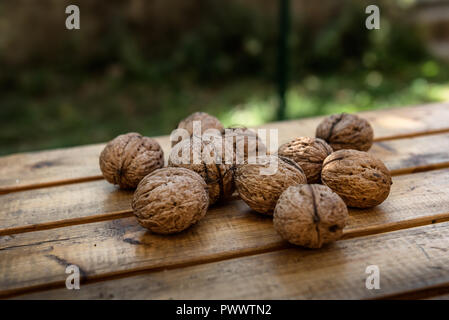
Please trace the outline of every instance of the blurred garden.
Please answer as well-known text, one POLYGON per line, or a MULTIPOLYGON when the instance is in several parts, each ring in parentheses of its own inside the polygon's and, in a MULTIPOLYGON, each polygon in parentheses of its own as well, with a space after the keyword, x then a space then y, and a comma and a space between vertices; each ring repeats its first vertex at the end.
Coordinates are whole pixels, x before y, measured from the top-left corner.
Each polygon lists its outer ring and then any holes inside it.
MULTIPOLYGON (((254 126, 276 120, 278 103, 277 82, 279 19, 279 1, 233 0, 228 1, 136 0, 122 1, 2 0, 0 8, 0 154, 104 142, 121 133, 135 131, 150 136, 169 134, 181 119, 195 111, 206 111, 216 116, 226 125, 254 126), (81 30, 65 29, 65 7, 70 4, 78 5, 81 12, 81 30)), ((290 33, 288 39, 288 82, 286 119, 294 119, 332 113, 394 107, 449 100, 449 63, 431 54, 426 45, 426 27, 415 22, 416 0, 385 1, 335 0, 314 1, 292 0, 290 4, 290 33), (366 30, 365 25, 365 6, 375 3, 381 8, 381 26, 379 30, 366 30)))

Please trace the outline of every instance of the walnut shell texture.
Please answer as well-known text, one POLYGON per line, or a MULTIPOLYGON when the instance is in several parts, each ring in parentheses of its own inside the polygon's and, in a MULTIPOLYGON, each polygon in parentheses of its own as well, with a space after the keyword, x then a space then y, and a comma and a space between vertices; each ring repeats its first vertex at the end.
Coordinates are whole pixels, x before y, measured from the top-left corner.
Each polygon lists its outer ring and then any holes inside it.
POLYGON ((163 151, 159 144, 154 139, 143 136, 137 133, 129 133, 118 136, 108 143, 100 155, 99 162, 101 170, 105 179, 112 184, 116 184, 123 189, 134 189, 144 177, 156 169, 163 167, 164 163, 163 151))
POLYGON ((201 148, 195 148, 193 139, 182 141, 173 147, 169 156, 168 165, 171 167, 183 167, 194 171, 200 175, 205 181, 207 185, 209 196, 209 202, 211 205, 215 203, 219 200, 227 199, 231 196, 235 189, 232 171, 232 165, 224 163, 223 153, 220 152, 221 144, 217 144, 206 140, 199 141, 201 148), (195 159, 200 160, 196 164, 195 159))
POLYGON ((392 183, 391 176, 389 171, 382 161, 365 152, 354 150, 340 150, 333 153, 324 160, 322 174, 322 182, 329 187, 341 197, 349 207, 365 208, 372 207, 380 204, 388 197, 392 183))
POLYGON ((237 167, 235 171, 234 177, 237 190, 241 198, 252 209, 257 212, 268 215, 272 215, 272 212, 281 193, 291 185, 302 184, 308 183, 306 177, 300 166, 290 159, 282 157, 272 156, 266 156, 264 157, 259 157, 257 164, 248 163, 237 167), (261 169, 270 167, 270 163, 277 163, 277 171, 273 174, 269 175, 261 173, 261 169))
POLYGON ((373 143, 373 137, 374 135, 372 127, 368 121, 356 115, 343 113, 339 114, 333 115, 324 119, 318 126, 316 130, 316 137, 325 140, 332 148, 335 152, 342 149, 353 149, 361 151, 368 151, 371 147, 373 143))
POLYGON ((155 171, 145 177, 139 184, 134 194, 132 205, 135 215, 139 223, 144 227, 155 233, 162 234, 173 234, 184 230, 197 222, 204 217, 207 211, 209 201, 205 182, 198 174, 190 170, 183 168, 162 168, 155 171))
POLYGON ((306 174, 308 183, 319 183, 321 180, 321 174, 322 164, 325 158, 333 152, 332 148, 323 140, 318 138, 302 137, 298 137, 280 146, 277 154, 291 159, 299 164, 306 174))
POLYGON ((346 225, 348 218, 348 211, 346 206, 342 199, 328 187, 316 184, 309 184, 307 185, 301 185, 291 186, 283 192, 278 201, 275 208, 273 220, 274 227, 281 237, 293 244, 311 248, 319 248, 328 243, 338 240, 342 235, 343 229, 346 225))
MULTIPOLYGON (((257 157, 259 153, 259 155, 266 155, 267 150, 265 145, 261 139, 258 136, 256 132, 250 129, 243 127, 237 127, 233 128, 229 128, 225 129, 225 133, 223 141, 224 145, 227 143, 232 144, 226 140, 231 140, 233 146, 232 151, 232 160, 233 164, 242 164, 248 161, 249 157, 257 157)), ((231 148, 226 148, 229 150, 231 148)))
MULTIPOLYGON (((222 135, 224 132, 224 127, 220 121, 215 117, 207 113, 203 112, 195 112, 184 119, 180 121, 177 127, 179 129, 186 129, 190 136, 194 135, 193 134, 193 121, 201 121, 201 134, 203 134, 206 130, 211 129, 217 129, 222 135)), ((182 140, 179 137, 178 141, 173 141, 171 146, 175 145, 182 140)))

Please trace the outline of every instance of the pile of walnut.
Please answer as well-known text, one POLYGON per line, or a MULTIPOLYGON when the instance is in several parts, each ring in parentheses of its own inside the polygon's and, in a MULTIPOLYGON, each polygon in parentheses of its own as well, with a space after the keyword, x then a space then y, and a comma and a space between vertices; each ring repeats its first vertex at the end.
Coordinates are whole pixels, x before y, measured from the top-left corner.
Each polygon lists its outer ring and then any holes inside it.
POLYGON ((275 154, 266 154, 266 147, 253 131, 243 128, 233 128, 225 129, 218 119, 206 113, 198 112, 179 122, 178 129, 184 129, 187 135, 173 143, 167 167, 164 167, 163 150, 155 140, 136 133, 121 135, 108 143, 100 156, 100 167, 106 180, 125 189, 135 189, 132 207, 139 223, 154 233, 169 234, 180 232, 194 224, 204 217, 209 206, 217 202, 229 199, 235 191, 251 209, 261 214, 273 216, 273 225, 282 238, 294 244, 310 248, 320 248, 325 244, 338 240, 342 235, 348 219, 348 207, 367 208, 379 205, 388 197, 392 182, 390 173, 382 161, 367 153, 373 142, 373 130, 369 122, 355 115, 345 114, 333 115, 323 120, 316 129, 316 137, 298 137, 280 146, 275 154), (216 136, 226 133, 234 140, 231 144, 202 140, 199 148, 193 148, 193 121, 201 121, 203 134, 207 129, 216 129, 216 136), (237 145, 244 145, 244 163, 236 161, 237 145), (266 155, 259 157, 257 163, 247 161, 250 152, 259 151, 266 155), (263 174, 275 162, 278 169, 272 174, 263 174), (200 159, 197 163, 182 160, 187 154, 190 159, 200 159), (229 154, 231 162, 222 161, 229 154))

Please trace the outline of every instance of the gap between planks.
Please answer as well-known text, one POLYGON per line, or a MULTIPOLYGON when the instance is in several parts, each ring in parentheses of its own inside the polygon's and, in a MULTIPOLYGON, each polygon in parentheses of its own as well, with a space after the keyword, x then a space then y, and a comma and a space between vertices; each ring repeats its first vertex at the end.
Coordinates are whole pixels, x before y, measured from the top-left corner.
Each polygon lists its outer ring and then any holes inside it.
MULTIPOLYGON (((139 272, 153 272, 169 268, 174 269, 194 265, 232 259, 242 256, 250 256, 289 248, 288 244, 278 240, 260 247, 246 248, 238 252, 219 252, 210 254, 206 256, 199 257, 190 261, 177 261, 165 265, 161 262, 153 265, 144 265, 133 267, 128 269, 108 271, 100 274, 95 274, 88 277, 86 281, 101 281, 106 280, 112 277, 127 277, 139 272)), ((449 212, 445 213, 438 213, 432 212, 430 216, 418 217, 408 220, 393 222, 385 222, 375 226, 353 228, 346 231, 343 238, 347 239, 402 229, 412 228, 418 226, 442 222, 449 220, 449 212)), ((59 286, 62 282, 48 282, 50 283, 40 284, 35 286, 31 285, 16 289, 15 288, 7 291, 13 295, 20 293, 22 289, 26 291, 28 287, 36 291, 45 290, 46 286, 59 286)), ((122 214, 125 216, 132 213, 130 210, 123 210, 121 211, 116 211, 115 214, 122 214)), ((432 176, 441 176, 441 174, 433 173, 432 176)))
MULTIPOLYGON (((5 194, 12 193, 51 187, 55 187, 72 184, 83 183, 101 180, 105 178, 101 175, 95 175, 97 176, 92 176, 81 178, 68 179, 56 181, 26 185, 14 187, 0 188, 0 195, 5 194)), ((390 171, 392 175, 399 175, 420 172, 439 169, 449 167, 449 162, 443 162, 443 163, 427 165, 413 167, 409 168, 399 169, 395 169, 390 171)), ((375 141, 378 142, 387 141, 392 139, 386 139, 375 141)), ((417 137, 415 136, 408 136, 404 138, 417 137)), ((449 128, 448 130, 444 132, 449 132, 449 128)))
MULTIPOLYGON (((284 241, 278 241, 256 249, 250 248, 235 252, 219 253, 204 257, 169 264, 161 263, 150 266, 144 266, 122 270, 112 271, 90 276, 81 276, 81 283, 85 285, 105 281, 131 277, 136 275, 153 273, 161 271, 190 267, 217 262, 259 255, 272 252, 286 250, 296 247, 284 241)), ((365 228, 360 228, 349 230, 344 232, 341 240, 346 240, 359 237, 372 236, 378 234, 412 228, 449 221, 449 213, 444 214, 440 214, 382 225, 365 228)), ((64 285, 65 281, 55 281, 46 283, 7 290, 5 291, 0 291, 0 298, 13 298, 20 295, 32 293, 59 288, 64 285)), ((387 299, 406 299, 409 293, 403 293, 387 297, 387 299)), ((426 297, 422 293, 420 297, 426 297)))
POLYGON ((391 136, 387 136, 379 137, 374 139, 374 142, 378 142, 403 139, 418 137, 421 136, 434 135, 438 134, 449 133, 449 128, 444 128, 442 129, 428 130, 422 131, 418 131, 414 133, 398 134, 393 135, 391 136))
POLYGON ((441 296, 449 300, 449 282, 447 282, 442 284, 426 287, 421 288, 417 290, 413 290, 400 293, 397 293, 380 297, 376 299, 371 300, 406 300, 429 299, 437 299, 441 296))
MULTIPOLYGON (((116 280, 136 276, 178 269, 191 267, 218 262, 266 254, 277 251, 286 251, 296 247, 285 242, 281 242, 266 247, 255 250, 242 251, 237 253, 219 254, 204 259, 192 260, 185 262, 176 263, 169 265, 157 265, 150 268, 143 267, 113 272, 103 273, 103 274, 86 277, 81 275, 80 283, 83 285, 93 284, 105 281, 116 280)), ((373 300, 388 300, 421 299, 437 296, 443 294, 449 293, 449 282, 435 286, 425 287, 418 290, 397 293, 374 298, 373 300)), ((14 289, 0 292, 0 299, 9 299, 38 292, 61 288, 65 283, 63 280, 16 289, 14 289)), ((342 239, 350 239, 361 235, 351 232, 345 234, 342 239)), ((415 226, 409 226, 409 228, 426 225, 420 224, 415 226)), ((374 233, 365 235, 376 235, 374 233)), ((447 219, 438 222, 448 221, 447 219)))
POLYGON ((29 232, 46 230, 77 225, 119 219, 125 218, 133 216, 133 211, 130 209, 101 214, 92 215, 85 217, 80 217, 41 223, 23 226, 0 229, 0 236, 3 236, 29 232))
MULTIPOLYGON (((89 284, 103 281, 119 279, 137 275, 189 267, 205 264, 253 256, 266 253, 283 250, 294 247, 283 242, 274 243, 263 248, 243 250, 238 252, 231 252, 212 255, 206 258, 203 257, 196 260, 191 260, 184 262, 180 262, 167 265, 163 263, 149 267, 144 266, 140 267, 112 272, 108 272, 88 277, 80 275, 80 284, 89 284)), ((0 291, 0 299, 11 298, 19 295, 52 289, 59 288, 65 284, 65 281, 56 281, 47 283, 2 291, 0 291)))
MULTIPOLYGON (((447 263, 447 255, 439 253, 449 236, 449 224, 441 224, 400 231, 384 235, 368 237, 363 239, 338 242, 319 253, 315 250, 299 250, 291 246, 274 252, 260 252, 256 258, 249 255, 237 258, 236 266, 233 261, 213 261, 208 265, 199 266, 195 265, 175 270, 154 274, 150 272, 135 272, 130 280, 117 274, 111 277, 109 283, 94 279, 90 283, 98 283, 79 292, 70 292, 64 288, 51 292, 44 292, 42 297, 88 298, 98 299, 98 292, 114 292, 116 297, 141 298, 146 296, 158 299, 170 298, 181 299, 188 297, 195 299, 213 298, 230 299, 236 292, 227 289, 239 287, 243 294, 236 297, 246 299, 261 291, 264 299, 282 298, 287 294, 297 298, 330 299, 352 299, 356 298, 371 299, 415 299, 441 295, 449 292, 449 279, 445 270, 447 263), (382 270, 381 291, 368 291, 364 285, 366 277, 365 266, 377 261, 382 270), (184 293, 180 293, 178 283, 187 283, 184 293), (318 288, 323 287, 324 293, 318 289, 310 290, 311 280, 318 288), (324 262, 316 260, 322 253, 324 262), (267 280, 260 283, 260 277, 267 280), (238 279, 245 279, 245 285, 238 279), (154 282, 154 287, 146 285, 154 282), (205 292, 198 290, 204 287, 205 292)), ((31 299, 40 298, 37 294, 31 295, 31 299)))
POLYGON ((0 195, 9 193, 25 191, 50 187, 55 187, 65 185, 90 182, 104 179, 103 175, 97 175, 91 176, 81 178, 67 179, 56 181, 46 182, 42 183, 38 183, 20 186, 14 187, 15 186, 4 188, 0 188, 0 195))
MULTIPOLYGON (((133 217, 133 211, 130 209, 102 214, 93 215, 86 217, 82 217, 44 223, 39 224, 8 228, 0 230, 0 236, 4 236, 30 232, 39 231, 85 224, 133 217)), ((408 220, 395 222, 372 226, 352 229, 344 233, 342 238, 346 239, 380 233, 389 232, 402 229, 410 228, 424 225, 449 221, 449 212, 447 213, 437 214, 429 216, 421 217, 408 220)))
MULTIPOLYGON (((54 187, 64 185, 80 183, 88 182, 93 181, 100 180, 104 179, 102 175, 94 175, 96 176, 91 176, 71 179, 67 179, 47 182, 43 183, 36 183, 27 185, 3 187, 0 187, 0 195, 5 194, 16 192, 31 190, 48 187, 54 187)), ((449 133, 449 128, 445 128, 441 129, 420 131, 412 133, 402 134, 395 134, 397 135, 379 137, 374 139, 374 142, 380 142, 403 139, 412 138, 423 136, 434 135, 440 134, 449 133)), ((424 166, 421 168, 417 168, 418 171, 409 171, 405 170, 400 172, 399 174, 404 174, 412 172, 418 172, 427 170, 428 166, 424 166)), ((449 166, 449 163, 445 163, 443 167, 449 166)))
MULTIPOLYGON (((0 228, 0 236, 10 235, 22 233, 38 231, 70 226, 111 220, 132 217, 133 213, 132 209, 122 210, 74 218, 65 219, 28 225, 6 228, 0 228)), ((400 169, 391 170, 391 175, 394 176, 404 175, 428 171, 438 170, 446 168, 449 168, 449 162, 442 162, 444 163, 432 164, 400 169)), ((397 230, 396 224, 392 224, 390 225, 385 225, 385 231, 376 231, 376 233, 397 230)), ((368 232, 368 228, 363 228, 357 231, 357 232, 361 234, 368 232)), ((440 221, 449 215, 448 213, 435 218, 440 221)), ((234 194, 230 200, 239 199, 238 195, 234 194)), ((425 223, 429 223, 434 218, 425 220, 425 223)), ((417 222, 412 226, 418 226, 422 222, 417 222)))
MULTIPOLYGON (((390 231, 433 223, 439 222, 448 221, 449 213, 444 213, 426 217, 420 218, 388 224, 371 228, 364 228, 349 230, 344 236, 346 239, 363 236, 365 235, 390 231)), ((239 256, 240 253, 234 253, 229 257, 226 256, 222 257, 217 256, 206 259, 202 262, 200 261, 191 265, 213 262, 223 260, 232 259, 239 256)), ((288 247, 286 245, 277 247, 274 243, 272 248, 271 246, 258 253, 254 251, 242 253, 242 256, 249 256, 283 249, 288 247)), ((169 269, 161 266, 156 266, 153 268, 141 268, 131 269, 131 272, 136 273, 145 272, 154 272, 163 269, 169 269)), ((112 278, 117 277, 127 277, 129 274, 125 271, 106 273, 104 275, 112 278)), ((438 169, 441 164, 427 166, 415 167, 414 172, 419 172, 415 170, 425 171, 438 169), (429 169, 421 169, 425 167, 429 169)), ((109 213, 108 215, 113 214, 120 218, 118 215, 122 214, 125 217, 132 214, 131 210, 125 210, 109 213)), ((100 275, 92 276, 88 278, 88 281, 102 281, 102 274, 100 275)), ((173 264, 172 269, 188 266, 190 262, 184 265, 181 263, 173 264)), ((405 174, 402 168, 398 170, 392 170, 394 175, 398 175, 405 174)), ((97 221, 109 220, 109 218, 103 218, 105 215, 98 215, 96 216, 97 221)), ((83 222, 76 219, 64 220, 76 224, 82 224, 83 222)), ((55 283, 56 285, 60 285, 60 283, 55 283)), ((110 219, 115 219, 114 217, 110 219)))

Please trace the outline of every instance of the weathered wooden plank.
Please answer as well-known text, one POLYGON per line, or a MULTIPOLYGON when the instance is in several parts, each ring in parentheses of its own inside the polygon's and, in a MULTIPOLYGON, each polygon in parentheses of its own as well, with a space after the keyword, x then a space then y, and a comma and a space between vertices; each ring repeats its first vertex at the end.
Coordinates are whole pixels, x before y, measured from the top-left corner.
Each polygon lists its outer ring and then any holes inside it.
MULTIPOLYGON (((0 194, 5 193, 65 184, 82 182, 103 179, 99 166, 99 156, 104 147, 104 144, 96 144, 71 148, 16 154, 0 158, 0 194)), ((159 142, 164 150, 170 150, 169 137, 156 137, 155 139, 159 142)), ((163 154, 167 158, 168 154, 163 154)))
MULTIPOLYGON (((431 104, 411 107, 366 111, 358 114, 370 121, 373 127, 376 141, 382 141, 431 134, 449 132, 449 103, 442 103, 438 104, 431 104)), ((280 122, 276 122, 263 125, 262 128, 278 128, 280 144, 287 141, 292 137, 304 135, 309 136, 314 136, 317 124, 321 121, 322 117, 318 117, 299 120, 295 120, 280 122)))
POLYGON ((61 289, 35 293, 21 298, 42 299, 213 299, 365 299, 388 297, 415 291, 431 286, 449 286, 449 272, 447 268, 449 261, 449 222, 361 238, 341 241, 320 250, 309 250, 294 248, 172 270, 143 274, 125 278, 82 285, 80 290, 61 289), (367 290, 366 285, 367 276, 366 268, 373 265, 379 267, 380 281, 380 289, 367 290))
POLYGON ((87 146, 49 151, 35 152, 16 154, 0 158, 0 193, 11 191, 17 191, 30 188, 43 187, 49 185, 88 181, 102 178, 98 163, 99 155, 102 149, 103 145, 92 145, 87 146))
POLYGON ((61 186, 0 195, 0 200, 2 204, 0 208, 0 235, 4 235, 45 229, 77 224, 124 217, 132 215, 131 202, 133 191, 121 190, 103 180, 78 184, 72 184, 61 186))
POLYGON ((433 300, 449 300, 449 293, 447 294, 445 294, 434 296, 428 299, 433 300))
MULTIPOLYGON (((102 178, 98 165, 98 157, 104 144, 97 145, 78 147, 58 150, 17 154, 0 158, 0 193, 4 193, 22 190, 83 181, 88 181, 102 178)), ((449 104, 433 104, 423 106, 365 112, 361 114, 372 122, 377 141, 401 137, 405 137, 449 131, 449 104)), ((264 128, 275 128, 279 130, 279 139, 280 144, 295 136, 313 136, 317 125, 321 117, 301 120, 273 123, 262 126, 264 128)), ((170 148, 168 137, 157 137, 167 156, 170 148)))
POLYGON ((390 195, 386 201, 379 206, 369 209, 350 209, 350 220, 345 232, 347 237, 358 236, 375 232, 383 232, 446 220, 449 218, 449 169, 442 169, 433 171, 404 175, 394 177, 390 195))
MULTIPOLYGON (((131 215, 130 201, 133 192, 120 190, 103 180, 80 184, 72 184, 61 186, 0 195, 0 200, 3 204, 0 208, 0 235, 19 233, 103 220, 107 220, 131 215)), ((370 152, 374 155, 384 160, 387 166, 391 169, 393 174, 401 174, 431 168, 435 166, 449 166, 449 134, 427 136, 380 142, 376 143, 370 152)))
POLYGON ((274 232, 267 232, 271 227, 270 219, 253 214, 249 215, 241 213, 242 202, 238 201, 232 204, 236 207, 234 211, 216 209, 209 212, 206 218, 194 227, 183 233, 172 236, 160 236, 151 234, 139 226, 134 218, 129 218, 36 232, 0 238, 0 295, 25 287, 47 285, 65 279, 66 264, 75 264, 79 266, 83 275, 91 279, 99 277, 150 268, 154 269, 185 265, 240 255, 246 252, 261 252, 283 245, 274 232))
MULTIPOLYGON (((76 264, 81 268, 84 276, 90 280, 145 270, 155 270, 190 265, 280 249, 288 246, 273 229, 271 219, 252 213, 242 201, 238 200, 210 210, 206 218, 197 225, 183 233, 171 236, 159 236, 151 234, 139 226, 133 218, 122 219, 0 237, 0 295, 10 294, 35 287, 39 288, 51 285, 63 285, 66 276, 64 272, 67 264, 76 264)), ((366 210, 350 210, 350 221, 345 233, 346 238, 404 228, 436 222, 448 221, 449 215, 449 169, 444 169, 395 177, 390 198, 377 208, 366 210)))
POLYGON ((393 175, 402 174, 449 166, 449 134, 442 134, 423 136, 402 139, 377 142, 372 147, 369 152, 383 161, 391 171, 393 175))

